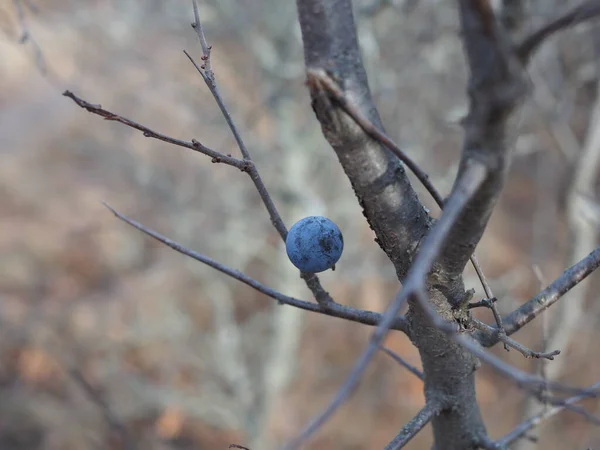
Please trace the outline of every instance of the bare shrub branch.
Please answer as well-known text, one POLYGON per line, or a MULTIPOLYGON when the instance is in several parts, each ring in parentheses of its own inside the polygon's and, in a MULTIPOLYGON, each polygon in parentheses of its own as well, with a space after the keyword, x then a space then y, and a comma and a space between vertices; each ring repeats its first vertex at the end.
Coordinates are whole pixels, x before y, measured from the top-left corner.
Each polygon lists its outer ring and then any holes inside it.
MULTIPOLYGON (((464 172, 464 177, 459 180, 448 200, 440 218, 426 238, 411 268, 401 291, 385 312, 383 320, 372 334, 368 346, 358 359, 349 375, 329 405, 304 428, 299 435, 290 441, 284 449, 288 450, 297 449, 313 434, 322 427, 333 414, 352 394, 379 346, 388 333, 389 329, 400 309, 410 297, 423 295, 427 276, 434 262, 446 241, 457 219, 465 205, 485 180, 486 170, 482 165, 475 164, 464 172)), ((443 409, 448 405, 439 405, 443 409)), ((425 304, 427 299, 425 294, 425 304)))
POLYGON ((67 372, 71 380, 78 385, 92 403, 97 406, 107 424, 112 431, 121 438, 124 450, 136 450, 138 447, 125 426, 112 410, 101 392, 89 383, 79 369, 71 368, 67 372))
MULTIPOLYGON (((563 401, 563 404, 546 410, 534 416, 520 424, 514 429, 496 442, 499 448, 504 448, 521 438, 522 438, 532 429, 536 427, 548 419, 563 411, 578 402, 588 397, 588 395, 577 395, 563 401)), ((593 392, 600 389, 600 383, 596 383, 588 388, 588 391, 593 392)))
MULTIPOLYGON (((470 73, 468 91, 470 110, 464 124, 465 136, 459 169, 449 198, 445 203, 424 172, 387 137, 371 95, 361 58, 350 0, 297 0, 309 87, 313 107, 324 134, 335 151, 381 248, 386 252, 404 286, 383 314, 346 307, 334 302, 314 274, 301 274, 319 304, 298 300, 267 287, 244 274, 186 248, 107 207, 121 220, 177 251, 242 282, 281 303, 335 317, 376 326, 368 344, 334 398, 285 448, 291 450, 303 445, 353 393, 390 329, 398 329, 409 335, 421 353, 423 374, 387 349, 383 350, 425 382, 426 406, 385 449, 401 448, 431 421, 437 447, 453 450, 467 448, 503 448, 488 438, 475 393, 474 373, 479 359, 544 402, 571 410, 595 420, 589 413, 550 392, 577 393, 580 398, 598 395, 597 389, 576 389, 521 371, 485 350, 480 343, 489 346, 500 341, 528 357, 552 359, 559 351, 543 353, 531 350, 508 337, 534 318, 600 265, 600 247, 534 298, 503 319, 496 308, 493 295, 473 254, 486 228, 505 181, 510 161, 509 129, 528 91, 528 78, 523 66, 540 43, 554 32, 597 15, 597 2, 589 2, 530 35, 516 49, 495 17, 489 0, 457 0, 464 47, 470 73), (411 169, 443 209, 440 219, 434 222, 420 203, 398 158, 411 169), (489 299, 469 306, 470 294, 464 290, 462 272, 471 258, 489 299), (498 328, 473 320, 468 308, 476 306, 491 307, 498 328), (406 317, 397 316, 406 302, 410 306, 406 317)), ((281 238, 286 240, 287 230, 218 89, 210 59, 211 48, 206 39, 194 0, 194 27, 202 47, 201 64, 185 53, 202 77, 220 109, 240 149, 241 159, 221 154, 194 141, 188 142, 165 136, 83 100, 68 91, 63 94, 92 113, 142 131, 144 135, 208 155, 215 162, 234 166, 250 176, 281 238)))
POLYGON ((600 1, 596 0, 590 0, 561 15, 523 39, 521 43, 517 45, 515 50, 520 60, 526 63, 541 44, 554 34, 565 29, 596 18, 600 15, 600 1))
MULTIPOLYGON (((390 138, 365 116, 361 112, 355 105, 353 105, 333 79, 321 70, 308 69, 307 74, 307 84, 310 85, 312 90, 325 90, 358 125, 372 138, 379 142, 398 157, 414 174, 429 193, 441 209, 444 207, 444 201, 441 195, 430 180, 429 176, 390 138)), ((472 255, 470 259, 473 266, 481 283, 485 293, 488 298, 494 298, 491 288, 475 255, 472 255)), ((494 302, 490 302, 485 305, 491 309, 497 326, 501 331, 503 328, 501 316, 494 302)))
POLYGON ((513 53, 508 38, 496 21, 490 5, 488 1, 459 0, 459 8, 464 49, 470 71, 468 87, 468 94, 470 101, 470 110, 464 122, 465 135, 458 179, 471 161, 479 161, 485 165, 489 173, 485 182, 466 208, 438 262, 444 269, 448 277, 459 276, 486 228, 491 213, 503 187, 510 160, 510 149, 507 144, 509 122, 516 108, 521 105, 527 92, 527 76, 522 66, 513 53))
MULTIPOLYGON (((189 249, 166 237, 123 215, 105 203, 106 207, 121 220, 176 251, 213 268, 231 277, 276 300, 283 305, 289 305, 301 309, 368 325, 374 326, 379 324, 383 319, 383 314, 358 309, 335 303, 325 308, 320 305, 289 297, 266 286, 237 270, 228 267, 208 257, 189 249)), ((396 317, 391 328, 408 333, 408 327, 403 317, 396 317)))
MULTIPOLYGON (((556 302, 566 293, 599 267, 600 265, 600 246, 594 250, 585 258, 575 265, 564 271, 562 275, 546 288, 525 303, 516 310, 504 317, 505 330, 509 336, 516 332, 534 319, 545 310, 556 302)), ((480 336, 479 340, 483 345, 488 347, 493 345, 499 340, 488 337, 480 336)))
MULTIPOLYGON (((249 175, 255 185, 260 196, 271 217, 271 221, 284 241, 287 235, 287 230, 255 166, 252 160, 235 158, 216 151, 202 144, 196 140, 188 141, 179 140, 152 130, 145 126, 107 110, 98 105, 91 104, 69 91, 65 91, 63 95, 71 99, 79 106, 94 114, 101 116, 108 120, 118 122, 142 132, 144 136, 160 140, 174 145, 193 150, 211 157, 213 163, 221 163, 235 167, 249 175)), ((316 275, 303 273, 301 275, 315 296, 316 300, 321 304, 328 305, 335 303, 321 285, 316 275)))
POLYGON ((247 162, 216 151, 202 144, 194 139, 187 141, 179 140, 153 130, 134 121, 114 113, 105 109, 100 105, 92 104, 82 99, 70 91, 65 91, 63 95, 73 100, 77 105, 91 113, 104 117, 105 120, 118 122, 142 132, 144 136, 162 141, 167 143, 199 152, 212 158, 212 163, 221 163, 235 167, 243 171, 248 171, 248 164, 247 162))
POLYGON ((440 406, 432 402, 425 405, 414 418, 406 424, 398 434, 383 450, 398 450, 402 448, 412 440, 432 419, 434 415, 438 414, 441 410, 440 406))
POLYGON ((424 377, 423 372, 418 369, 404 360, 401 356, 396 353, 385 347, 381 346, 381 350, 389 356, 395 361, 406 369, 418 378, 423 381, 424 377))
POLYGON ((536 352, 526 347, 509 337, 498 329, 490 326, 485 323, 473 318, 471 323, 478 329, 490 335, 494 335, 498 341, 502 342, 506 345, 518 351, 527 358, 545 359, 554 360, 554 356, 560 354, 560 350, 556 350, 548 352, 536 352))

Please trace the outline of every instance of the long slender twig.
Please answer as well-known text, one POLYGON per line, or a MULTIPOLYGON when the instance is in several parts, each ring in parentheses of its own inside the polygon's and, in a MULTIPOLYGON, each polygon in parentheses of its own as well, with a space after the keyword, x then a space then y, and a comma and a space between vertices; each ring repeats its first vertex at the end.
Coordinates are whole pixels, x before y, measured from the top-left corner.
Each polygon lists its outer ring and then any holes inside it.
MULTIPOLYGON (((313 434, 322 427, 333 414, 349 397, 357 386, 374 354, 389 330, 389 325, 404 303, 411 297, 416 298, 436 327, 447 334, 456 342, 462 345, 477 357, 521 386, 538 395, 543 389, 550 388, 565 392, 574 392, 590 396, 596 395, 581 389, 566 387, 557 383, 548 383, 539 377, 530 375, 517 369, 482 349, 479 344, 469 337, 459 333, 456 324, 447 322, 440 317, 428 302, 425 286, 425 278, 442 247, 454 224, 467 203, 484 181, 487 170, 482 164, 472 163, 463 173, 447 203, 441 217, 427 237, 408 275, 403 288, 384 314, 384 318, 372 335, 368 346, 355 364, 350 374, 326 408, 318 415, 294 438, 285 446, 285 450, 297 449, 313 434)), ((546 399, 551 403, 561 402, 560 399, 546 399)))
POLYGON ((556 350, 548 352, 536 352, 530 349, 502 333, 500 333, 498 329, 488 325, 485 323, 473 318, 472 323, 476 328, 490 334, 497 334, 497 338, 506 345, 518 351, 527 358, 545 359, 552 360, 560 353, 560 350, 556 350))
POLYGON ((200 42, 202 49, 203 54, 202 59, 204 61, 203 68, 207 74, 212 74, 212 68, 210 58, 210 53, 213 47, 209 45, 204 34, 204 30, 199 17, 199 10, 198 6, 197 1, 193 0, 192 3, 194 15, 194 22, 192 26, 196 32, 200 42))
POLYGON ((430 319, 438 329, 444 332, 457 343, 463 346, 475 356, 519 386, 529 391, 543 402, 554 405, 561 404, 563 400, 560 398, 550 397, 546 395, 549 390, 591 397, 597 397, 597 392, 586 390, 588 389, 566 386, 560 383, 548 381, 541 377, 529 374, 505 362, 501 359, 484 350, 479 343, 471 337, 461 333, 456 324, 443 320, 429 304, 425 291, 421 289, 415 292, 415 296, 430 319))
POLYGON ((223 154, 208 147, 193 139, 190 141, 179 140, 153 130, 134 121, 112 112, 105 109, 100 105, 90 103, 82 99, 73 93, 67 90, 62 94, 73 100, 77 105, 91 113, 104 117, 106 120, 118 122, 131 128, 141 131, 145 137, 156 139, 167 143, 199 152, 212 158, 212 162, 217 163, 222 163, 239 169, 246 172, 251 164, 249 162, 223 154))
MULTIPOLYGON (((566 293, 593 272, 600 266, 600 246, 599 246, 578 263, 565 270, 562 275, 551 284, 535 296, 511 313, 504 317, 505 330, 507 335, 511 335, 523 327, 534 319, 546 309, 555 303, 566 293)), ((497 337, 486 335, 478 335, 478 339, 484 346, 488 347, 493 345, 498 341, 497 337)))
POLYGON ((590 0, 561 15, 548 23, 525 38, 521 43, 517 45, 515 50, 520 60, 526 63, 542 43, 555 33, 589 20, 595 19, 600 16, 600 1, 596 0, 590 0))
POLYGON ((402 448, 407 444, 430 422, 433 417, 441 411, 441 406, 433 402, 428 402, 417 414, 414 418, 409 421, 400 431, 397 435, 383 450, 398 450, 402 448))
MULTIPOLYGON (((475 341, 470 337, 461 333, 455 322, 448 322, 441 318, 429 303, 424 282, 430 264, 434 261, 443 245, 453 226, 465 206, 485 180, 487 169, 480 163, 471 163, 464 171, 462 177, 458 181, 439 221, 428 236, 416 260, 402 292, 408 291, 408 295, 414 296, 435 326, 494 369, 528 390, 539 396, 543 389, 551 389, 564 392, 569 392, 594 396, 595 392, 588 392, 583 389, 567 387, 558 383, 549 383, 540 377, 531 375, 519 370, 486 351, 475 341)), ((385 334, 384 327, 386 323, 385 318, 375 332, 385 334)), ((553 404, 562 400, 547 397, 548 402, 553 404)), ((372 341, 376 340, 377 336, 372 337, 372 341)), ((389 308, 386 314, 393 309, 389 308)))
MULTIPOLYGON (((377 326, 383 319, 383 315, 378 313, 354 308, 335 303, 328 308, 324 308, 320 305, 287 296, 268 287, 239 271, 228 267, 202 254, 186 248, 180 244, 152 230, 120 213, 104 202, 107 208, 117 217, 121 220, 176 251, 195 260, 207 265, 249 286, 261 293, 276 300, 281 304, 295 307, 301 309, 368 325, 377 326)), ((406 321, 403 317, 396 317, 391 328, 408 333, 409 331, 406 321)))
POLYGON ((396 316, 409 297, 416 296, 425 289, 423 284, 455 221, 472 195, 485 179, 486 169, 481 164, 473 164, 458 183, 453 193, 446 204, 441 216, 426 238, 408 274, 402 289, 387 309, 381 322, 371 336, 369 344, 358 359, 349 375, 327 407, 310 422, 302 431, 285 446, 286 450, 296 449, 325 424, 333 414, 349 397, 356 387, 379 346, 389 331, 390 326, 394 321, 396 316))
MULTIPOLYGON (((223 163, 235 167, 248 174, 269 214, 272 224, 284 242, 287 236, 287 229, 254 163, 251 158, 248 150, 219 92, 212 69, 210 69, 210 47, 206 42, 198 14, 198 7, 194 0, 195 23, 193 27, 198 33, 203 50, 203 67, 196 64, 190 56, 186 53, 201 75, 218 105, 228 125, 234 136, 242 154, 243 159, 234 158, 209 148, 194 139, 190 142, 181 140, 156 132, 145 126, 102 108, 101 106, 92 104, 78 97, 70 91, 66 91, 62 94, 71 99, 79 106, 94 114, 101 116, 108 120, 116 121, 142 132, 144 136, 156 139, 175 145, 197 151, 211 157, 213 163, 223 163)), ((332 307, 336 304, 328 293, 322 286, 317 275, 309 273, 300 273, 302 277, 318 302, 322 307, 332 307)))
MULTIPOLYGON (((584 395, 577 395, 565 400, 563 404, 546 410, 534 416, 520 424, 507 434, 498 440, 496 442, 500 448, 505 448, 512 443, 523 437, 532 429, 536 427, 548 419, 552 417, 578 402, 588 397, 584 395)), ((598 391, 600 388, 600 382, 593 385, 588 388, 589 391, 598 391)))
POLYGON ((396 362, 401 365, 410 372, 423 381, 424 379, 424 373, 406 361, 399 355, 386 347, 380 346, 381 350, 389 356, 396 362))
POLYGON ((30 31, 25 14, 23 3, 26 4, 33 13, 37 13, 37 8, 32 3, 21 0, 13 0, 21 30, 21 35, 19 39, 20 43, 24 44, 28 42, 30 43, 33 49, 35 58, 36 65, 40 73, 44 76, 48 76, 47 64, 42 49, 30 31))
MULTIPOLYGON (((349 116, 371 137, 387 148, 403 162, 413 173, 429 193, 442 210, 444 206, 444 201, 441 195, 430 180, 429 176, 388 136, 382 131, 359 110, 347 97, 342 90, 332 78, 323 70, 309 69, 307 72, 307 83, 317 89, 325 89, 349 116)), ((494 297, 491 288, 479 263, 475 255, 471 255, 471 262, 482 285, 486 296, 490 299, 494 297)), ((492 302, 485 306, 491 309, 497 325, 499 329, 503 328, 501 316, 495 304, 492 302)))
POLYGON ((81 372, 78 369, 72 368, 66 371, 69 376, 81 389, 92 403, 96 405, 110 428, 113 432, 121 438, 124 450, 136 450, 137 446, 134 440, 125 426, 118 418, 112 410, 101 393, 87 381, 81 372))
MULTIPOLYGON (((134 121, 107 110, 98 105, 87 102, 69 91, 65 91, 63 95, 73 100, 76 104, 89 112, 103 117, 107 120, 115 121, 142 132, 144 136, 155 139, 184 148, 193 150, 211 157, 212 163, 222 163, 236 168, 248 174, 254 183, 261 198, 270 215, 273 224, 283 239, 287 236, 287 230, 266 188, 262 182, 253 161, 249 159, 240 159, 223 154, 208 147, 193 139, 189 141, 180 140, 155 131, 134 121)), ((302 276, 320 304, 327 305, 334 303, 330 296, 322 287, 317 277, 313 274, 303 274, 302 276)))
MULTIPOLYGON (((250 177, 268 212, 273 226, 279 233, 284 242, 287 236, 287 229, 262 179, 258 170, 252 161, 250 153, 220 93, 214 72, 211 67, 211 48, 206 39, 199 15, 198 6, 196 0, 192 0, 194 12, 194 22, 192 26, 197 32, 203 52, 202 57, 203 64, 198 65, 188 53, 184 52, 201 76, 206 85, 213 96, 235 139, 244 161, 251 162, 248 166, 246 171, 250 177)), ((335 303, 329 294, 322 286, 317 275, 308 273, 300 273, 319 304, 324 307, 332 307, 335 303)))

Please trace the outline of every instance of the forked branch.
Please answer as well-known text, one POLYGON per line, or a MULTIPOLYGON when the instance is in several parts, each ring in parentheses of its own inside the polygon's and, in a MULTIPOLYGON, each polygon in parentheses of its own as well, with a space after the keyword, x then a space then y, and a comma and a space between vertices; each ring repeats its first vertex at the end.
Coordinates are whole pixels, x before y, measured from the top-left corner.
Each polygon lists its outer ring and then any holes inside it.
MULTIPOLYGON (((462 212, 463 208, 485 180, 486 170, 482 165, 474 164, 464 172, 464 176, 458 182, 445 207, 439 220, 426 238, 408 274, 402 289, 396 298, 387 309, 381 322, 371 336, 368 346, 358 359, 349 375, 329 405, 304 428, 299 435, 286 444, 285 450, 293 450, 298 448, 314 433, 324 425, 333 414, 349 397, 356 387, 377 350, 387 335, 399 311, 409 298, 421 296, 426 289, 425 285, 427 276, 446 241, 457 219, 462 212)), ((439 405, 443 409, 448 405, 439 405)))
MULTIPOLYGON (((180 140, 155 131, 141 124, 105 109, 100 105, 91 104, 69 91, 65 91, 63 95, 73 100, 76 104, 89 112, 103 117, 107 120, 115 121, 142 132, 144 136, 162 141, 177 146, 193 150, 211 157, 212 163, 222 163, 234 167, 248 174, 253 182, 270 216, 272 223, 284 241, 287 236, 287 229, 266 187, 263 182, 257 169, 246 150, 242 153, 248 156, 242 160, 214 150, 193 139, 189 141, 180 140)), ((324 306, 335 303, 328 293, 323 289, 318 278, 315 274, 302 273, 301 275, 319 303, 324 306)), ((227 122, 232 124, 231 117, 227 122)), ((221 101, 222 109, 224 105, 221 101)))
MULTIPOLYGON (((578 263, 563 272, 563 274, 537 295, 529 300, 513 312, 504 317, 504 321, 506 333, 510 335, 514 333, 526 325, 548 308, 555 303, 570 290, 583 280, 600 266, 600 246, 594 250, 585 258, 578 263)), ((484 346, 488 347, 494 345, 499 340, 489 335, 479 335, 478 339, 484 346)))
MULTIPOLYGON (((429 176, 390 138, 382 131, 357 108, 344 93, 334 80, 322 70, 311 69, 307 70, 307 83, 313 92, 325 91, 364 131, 368 135, 384 146, 400 159, 413 173, 429 193, 440 208, 444 208, 444 201, 441 195, 430 180, 429 176)), ((476 257, 472 255, 470 259, 484 290, 485 294, 489 299, 494 298, 491 288, 476 257)), ((498 328, 502 330, 502 319, 494 302, 490 302, 485 305, 491 309, 498 328)))
MULTIPOLYGON (((378 313, 354 308, 335 303, 325 308, 320 305, 287 296, 268 287, 239 271, 226 266, 204 255, 189 249, 178 243, 146 227, 140 223, 123 215, 105 203, 105 205, 116 217, 147 235, 180 253, 217 270, 249 286, 259 292, 278 301, 281 305, 288 305, 301 309, 368 325, 377 326, 383 319, 383 315, 378 313)), ((408 333, 408 327, 404 317, 396 317, 391 328, 408 333)))

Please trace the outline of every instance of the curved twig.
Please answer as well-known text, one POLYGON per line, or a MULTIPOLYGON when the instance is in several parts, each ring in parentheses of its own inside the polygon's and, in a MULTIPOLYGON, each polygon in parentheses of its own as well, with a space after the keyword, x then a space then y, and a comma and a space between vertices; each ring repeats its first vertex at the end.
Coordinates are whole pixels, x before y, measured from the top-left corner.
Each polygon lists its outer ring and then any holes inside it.
MULTIPOLYGON (((383 318, 382 314, 350 307, 336 303, 326 308, 320 305, 287 296, 268 287, 239 271, 226 266, 202 254, 186 248, 180 244, 146 227, 140 223, 118 212, 108 204, 104 204, 116 217, 147 235, 168 246, 174 250, 182 254, 211 267, 231 277, 276 300, 281 304, 295 307, 301 309, 368 325, 375 326, 382 322, 383 318)), ((403 317, 396 317, 390 328, 408 333, 409 329, 407 322, 403 317)))

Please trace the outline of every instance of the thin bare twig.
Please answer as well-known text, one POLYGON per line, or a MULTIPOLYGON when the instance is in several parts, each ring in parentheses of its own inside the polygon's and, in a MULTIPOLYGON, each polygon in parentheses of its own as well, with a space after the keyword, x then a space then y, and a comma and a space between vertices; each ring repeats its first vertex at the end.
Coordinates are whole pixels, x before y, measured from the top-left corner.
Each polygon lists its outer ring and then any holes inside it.
MULTIPOLYGON (((251 162, 246 171, 250 177, 268 212, 273 226, 278 232, 285 243, 287 236, 287 229, 262 179, 258 170, 254 164, 248 149, 242 138, 240 133, 220 93, 213 70, 211 68, 211 46, 207 43, 201 23, 196 0, 192 0, 193 2, 195 21, 192 26, 197 32, 203 51, 202 60, 204 64, 198 65, 190 55, 183 51, 199 73, 215 100, 235 139, 244 161, 251 162)), ((322 286, 317 275, 308 273, 300 273, 302 277, 313 294, 317 302, 324 307, 332 307, 335 303, 329 294, 322 286)))
POLYGON ((196 31, 203 51, 202 60, 204 61, 203 68, 206 72, 212 76, 212 70, 210 58, 210 55, 212 48, 207 42, 201 22, 199 16, 199 10, 198 5, 196 0, 192 1, 194 16, 194 22, 191 27, 196 31))
POLYGON ((506 345, 518 351, 527 358, 545 359, 554 360, 554 357, 561 353, 560 350, 556 350, 548 352, 536 352, 524 346, 523 345, 502 333, 498 329, 488 325, 485 323, 473 318, 472 323, 474 327, 480 330, 493 335, 500 341, 506 345))
POLYGON ((25 14, 23 3, 34 13, 37 13, 37 8, 31 2, 20 0, 13 0, 21 30, 21 35, 19 38, 20 44, 30 43, 33 49, 37 68, 43 76, 47 76, 48 74, 46 61, 42 49, 33 36, 29 29, 28 23, 25 14))
POLYGON ((520 387, 526 389, 542 401, 553 405, 561 404, 563 400, 559 398, 549 397, 545 394, 550 390, 590 397, 596 397, 598 393, 582 388, 576 388, 553 382, 549 382, 542 377, 531 375, 510 365, 499 358, 484 350, 479 343, 471 337, 461 333, 455 324, 447 322, 440 317, 428 302, 428 298, 423 290, 419 290, 414 293, 421 306, 425 311, 429 318, 437 328, 445 333, 457 343, 463 346, 475 356, 492 367, 495 370, 514 382, 520 387))
POLYGON ((400 431, 397 435, 383 450, 398 450, 402 448, 406 445, 430 422, 433 417, 441 411, 440 405, 433 402, 428 402, 417 414, 414 418, 409 421, 400 431))
POLYGON ((233 120, 226 106, 218 88, 213 71, 205 68, 210 62, 210 56, 203 56, 204 64, 198 65, 188 52, 184 50, 184 53, 202 77, 214 98, 232 133, 240 150, 244 159, 251 160, 251 157, 238 129, 233 120))
POLYGON ((497 302, 497 298, 495 297, 491 297, 493 298, 485 298, 477 302, 469 303, 467 306, 468 309, 472 309, 482 307, 490 308, 489 304, 497 302))
MULTIPOLYGON (((530 430, 536 427, 548 419, 561 412, 576 403, 588 397, 585 395, 577 395, 563 401, 563 404, 546 410, 534 416, 520 424, 514 429, 496 442, 500 448, 505 448, 512 443, 519 439, 524 437, 530 430)), ((600 387, 600 382, 589 387, 587 391, 597 391, 600 387)))
MULTIPOLYGON (((211 157, 212 163, 221 163, 235 167, 248 174, 254 183, 261 198, 270 215, 273 224, 283 239, 287 236, 287 230, 266 188, 262 182, 253 161, 249 159, 238 159, 214 150, 202 144, 198 140, 185 141, 173 138, 155 131, 134 121, 107 110, 98 105, 92 104, 80 98, 68 90, 62 94, 71 99, 79 106, 94 114, 101 116, 108 120, 118 122, 142 132, 145 137, 153 138, 171 144, 196 151, 211 157)), ((303 273, 302 276, 320 304, 327 305, 334 303, 330 296, 322 287, 316 275, 303 273)))
POLYGON ((523 39, 521 43, 516 46, 515 51, 519 58, 523 63, 527 63, 528 61, 542 43, 555 33, 589 20, 597 18, 600 14, 600 2, 597 0, 590 0, 561 15, 523 39))
MULTIPOLYGON (((470 337, 460 333, 456 323, 448 322, 441 318, 429 303, 424 282, 429 267, 430 261, 434 261, 462 210, 485 180, 487 169, 481 164, 473 162, 463 171, 462 177, 458 180, 440 219, 426 239, 410 273, 419 275, 409 276, 399 298, 403 298, 402 293, 408 291, 404 296, 413 295, 436 327, 494 369, 511 379, 520 386, 526 388, 538 396, 543 389, 550 388, 558 391, 592 395, 596 395, 582 389, 567 387, 557 383, 548 383, 542 378, 530 375, 517 369, 482 349, 480 345, 470 337)), ((385 334, 384 327, 386 323, 385 318, 375 332, 385 334)), ((553 399, 546 399, 552 403, 561 400, 553 399)), ((379 335, 374 335, 371 342, 375 341, 379 335)), ((393 309, 389 308, 386 314, 393 309)), ((399 302, 398 297, 394 303, 399 302)))
MULTIPOLYGON (((546 309, 558 301, 562 296, 579 283, 600 266, 600 247, 598 247, 578 263, 565 270, 562 275, 545 289, 522 305, 516 310, 504 317, 505 330, 507 335, 511 335, 523 327, 534 319, 546 309)), ((498 340, 483 336, 477 337, 484 346, 488 347, 494 345, 498 340)))
POLYGON ((389 356, 395 361, 417 377, 423 381, 424 379, 424 374, 418 369, 406 361, 399 355, 386 347, 382 346, 381 345, 380 349, 389 356))
POLYGON ((108 404, 101 393, 87 381, 81 372, 78 369, 72 368, 67 370, 69 376, 82 390, 90 401, 97 406, 109 427, 113 432, 121 438, 125 450, 136 450, 137 446, 126 427, 124 425, 117 417, 108 404))
MULTIPOLYGON (((356 387, 374 354, 389 330, 389 325, 403 304, 412 296, 416 298, 437 328, 444 332, 476 356, 492 366, 496 370, 510 378, 520 386, 524 387, 536 394, 547 387, 566 392, 576 392, 588 395, 596 394, 579 389, 566 387, 556 383, 549 384, 544 380, 521 371, 483 350, 477 343, 467 336, 459 334, 456 325, 443 320, 429 304, 424 284, 426 276, 458 217, 469 200, 485 180, 487 169, 482 164, 472 163, 463 173, 447 203, 441 217, 427 237, 407 277, 404 287, 385 313, 383 320, 371 336, 370 344, 357 361, 350 374, 326 409, 318 415, 303 429, 301 433, 286 445, 285 450, 297 449, 314 433, 323 426, 332 415, 348 398, 356 387)), ((549 399, 549 403, 561 400, 549 399)))
MULTIPOLYGON (((444 206, 444 200, 431 181, 429 177, 400 147, 361 112, 347 97, 343 91, 331 77, 323 69, 307 69, 307 84, 314 89, 321 90, 325 90, 341 107, 365 132, 369 136, 377 141, 384 146, 400 159, 413 173, 429 193, 442 210, 444 206)), ((471 255, 471 262, 481 283, 485 293, 488 298, 494 298, 491 288, 475 255, 471 255)), ((492 302, 485 306, 491 309, 497 325, 499 329, 503 329, 502 319, 495 304, 492 302)))
MULTIPOLYGON (((378 313, 354 308, 335 303, 328 308, 324 308, 320 305, 287 296, 268 287, 239 271, 228 267, 202 254, 186 248, 180 244, 154 231, 118 212, 108 204, 103 204, 117 217, 121 220, 176 251, 195 260, 207 265, 231 277, 276 300, 281 304, 295 307, 301 309, 368 325, 374 326, 379 324, 383 319, 383 315, 378 313)), ((408 333, 409 329, 406 321, 403 317, 396 317, 391 328, 408 333)))
POLYGON ((221 163, 235 167, 243 171, 248 171, 251 163, 224 154, 214 150, 202 144, 194 139, 190 141, 179 140, 155 131, 134 121, 107 110, 100 105, 92 104, 84 100, 67 90, 62 94, 73 100, 77 105, 91 113, 104 117, 106 120, 118 122, 142 132, 144 136, 162 141, 167 143, 199 152, 212 158, 212 163, 221 163))

